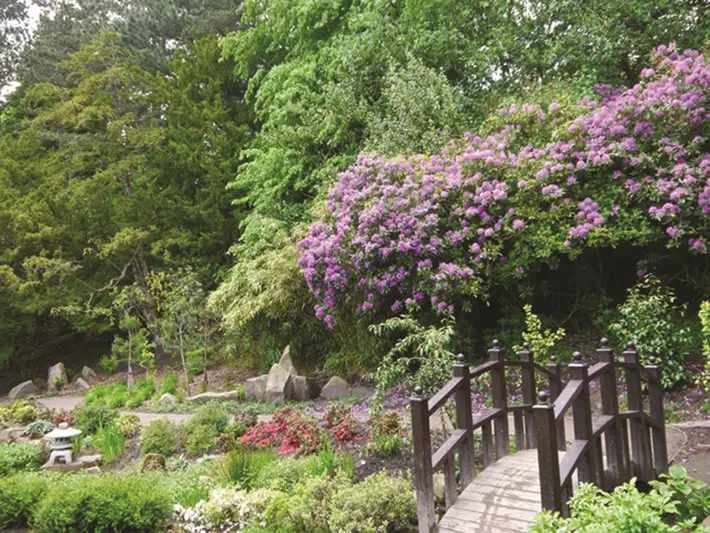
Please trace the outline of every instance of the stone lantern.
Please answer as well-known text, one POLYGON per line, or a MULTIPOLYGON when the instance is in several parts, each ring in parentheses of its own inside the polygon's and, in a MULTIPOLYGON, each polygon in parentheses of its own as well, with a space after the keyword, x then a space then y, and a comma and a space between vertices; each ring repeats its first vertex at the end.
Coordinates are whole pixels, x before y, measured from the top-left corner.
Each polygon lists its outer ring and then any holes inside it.
POLYGON ((62 458, 65 465, 70 465, 73 461, 73 444, 72 439, 82 434, 81 430, 69 428, 68 423, 60 423, 58 428, 45 435, 46 439, 50 440, 50 456, 48 461, 46 467, 59 464, 57 460, 62 458))

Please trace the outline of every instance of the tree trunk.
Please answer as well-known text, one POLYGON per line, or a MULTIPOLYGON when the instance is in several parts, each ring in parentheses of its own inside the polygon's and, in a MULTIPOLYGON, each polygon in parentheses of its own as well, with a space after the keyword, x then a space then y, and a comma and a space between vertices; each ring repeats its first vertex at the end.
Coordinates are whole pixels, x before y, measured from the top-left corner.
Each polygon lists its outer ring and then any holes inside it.
POLYGON ((203 358, 203 380, 206 388, 208 386, 207 363, 207 350, 208 336, 206 330, 204 334, 203 358))
POLYGON ((129 330, 128 335, 128 358, 127 381, 127 389, 132 390, 134 386, 133 372, 132 365, 132 334, 129 330))
POLYGON ((180 344, 179 349, 182 365, 185 377, 185 386, 186 394, 189 398, 191 396, 190 389, 188 372, 186 364, 186 360, 184 355, 184 351, 183 336, 182 330, 180 330, 179 335, 179 340, 180 344))

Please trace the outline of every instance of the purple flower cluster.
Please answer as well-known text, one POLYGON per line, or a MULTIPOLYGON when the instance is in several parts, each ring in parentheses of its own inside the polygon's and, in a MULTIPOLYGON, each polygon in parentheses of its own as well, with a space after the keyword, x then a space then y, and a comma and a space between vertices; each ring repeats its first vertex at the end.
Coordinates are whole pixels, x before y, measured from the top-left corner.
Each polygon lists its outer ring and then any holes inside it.
POLYGON ((484 137, 469 133, 434 156, 415 155, 393 159, 363 154, 340 178, 327 197, 328 220, 312 225, 309 236, 300 243, 300 261, 307 283, 319 301, 315 314, 332 327, 337 304, 350 300, 362 312, 373 309, 397 312, 429 306, 442 312, 452 312, 457 295, 480 293, 480 285, 492 268, 507 268, 512 275, 522 276, 532 266, 517 252, 526 236, 553 228, 558 241, 550 252, 563 252, 585 245, 589 235, 607 226, 611 230, 642 219, 670 241, 687 234, 691 250, 704 254, 705 215, 710 212, 710 156, 706 139, 710 136, 710 66, 698 51, 678 52, 672 44, 654 49, 654 65, 644 70, 641 83, 627 89, 599 88, 600 102, 585 97, 576 107, 551 104, 546 111, 537 104, 512 105, 499 111, 499 129, 484 137))

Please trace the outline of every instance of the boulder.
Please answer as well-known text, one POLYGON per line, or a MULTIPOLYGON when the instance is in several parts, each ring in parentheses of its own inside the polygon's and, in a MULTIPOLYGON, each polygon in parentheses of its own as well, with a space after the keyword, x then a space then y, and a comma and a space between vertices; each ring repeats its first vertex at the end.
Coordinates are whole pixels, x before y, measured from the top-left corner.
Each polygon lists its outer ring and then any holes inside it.
POLYGON ((141 472, 150 471, 166 471, 166 459, 164 455, 155 453, 149 453, 144 456, 143 462, 141 468, 141 472))
POLYGON ((164 393, 159 399, 159 402, 169 404, 174 404, 172 405, 179 403, 177 397, 172 394, 168 393, 164 393))
POLYGON ((68 380, 64 365, 64 364, 60 362, 49 368, 48 375, 48 390, 51 391, 57 390, 57 383, 60 382, 64 384, 68 384, 68 380))
POLYGON ((84 378, 80 377, 76 380, 76 385, 82 390, 89 390, 91 387, 85 380, 84 378))
POLYGON ((288 399, 292 397, 293 381, 293 376, 283 367, 279 364, 274 364, 269 372, 266 386, 265 401, 272 403, 283 403, 288 399))
POLYGON ((10 390, 8 397, 11 401, 19 398, 31 396, 37 394, 36 389, 32 381, 26 381, 21 383, 10 390))
POLYGON ((85 471, 87 474, 98 475, 102 473, 101 469, 97 466, 93 466, 86 469, 85 471))
POLYGON ((266 397, 266 390, 268 378, 267 374, 258 377, 247 379, 245 385, 245 396, 247 400, 253 399, 257 401, 265 401, 266 397))
POLYGON ((189 398, 189 401, 199 403, 204 403, 212 401, 239 401, 239 391, 233 391, 219 393, 217 392, 208 392, 194 396, 189 398))
POLYGON ((333 376, 323 388, 320 394, 322 398, 331 400, 338 399, 351 395, 352 388, 345 380, 337 376, 333 376))
POLYGON ((80 457, 74 461, 80 464, 82 468, 88 468, 95 467, 100 465, 103 459, 102 454, 96 454, 92 455, 88 455, 80 457))
POLYGON ((95 371, 91 368, 87 366, 84 366, 82 370, 82 375, 84 379, 89 380, 89 379, 97 377, 97 375, 95 371))
POLYGON ((290 354, 290 345, 285 348, 281 357, 278 364, 283 367, 286 372, 294 376, 298 376, 299 375, 291 359, 290 354))
POLYGON ((317 397, 319 392, 317 381, 313 379, 302 376, 292 376, 292 393, 290 399, 297 401, 305 401, 317 397))

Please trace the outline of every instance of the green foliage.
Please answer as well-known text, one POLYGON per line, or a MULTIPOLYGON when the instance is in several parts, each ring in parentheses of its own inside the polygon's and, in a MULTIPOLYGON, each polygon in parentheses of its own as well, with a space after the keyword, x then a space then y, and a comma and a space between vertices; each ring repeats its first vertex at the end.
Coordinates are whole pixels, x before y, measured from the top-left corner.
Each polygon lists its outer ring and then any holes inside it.
POLYGON ((618 348, 625 349, 625 342, 633 342, 643 364, 648 364, 650 357, 657 357, 661 372, 661 380, 664 387, 669 388, 686 378, 685 371, 682 365, 687 361, 688 352, 695 348, 697 343, 697 335, 686 318, 686 306, 677 304, 675 295, 672 289, 666 286, 656 277, 647 274, 628 293, 626 301, 617 308, 618 319, 608 327, 618 348))
POLYGON ((179 378, 176 374, 171 374, 165 376, 162 381, 160 387, 158 395, 162 396, 164 394, 170 394, 175 395, 177 392, 179 378))
POLYGON ((22 474, 4 478, 0 484, 0 529, 4 530, 13 526, 23 526, 27 524, 37 505, 44 495, 54 478, 44 474, 22 474))
POLYGON ((686 522, 694 519, 694 524, 701 524, 706 517, 710 516, 710 491, 707 484, 699 480, 691 478, 683 466, 677 464, 670 466, 668 474, 661 475, 659 481, 652 481, 650 486, 662 496, 669 498, 676 506, 672 514, 675 521, 686 522))
POLYGON ((119 362, 116 356, 112 355, 113 356, 104 356, 99 360, 99 365, 103 370, 109 374, 113 374, 118 370, 119 362))
POLYGON ((128 396, 126 402, 126 406, 130 408, 136 408, 141 406, 155 394, 155 383, 153 378, 144 378, 137 381, 133 389, 128 391, 128 396))
POLYGON ((102 405, 117 409, 124 407, 128 398, 128 389, 126 383, 121 383, 117 382, 103 385, 97 385, 89 390, 84 397, 84 405, 88 406, 97 405, 102 405))
POLYGON ((94 436, 91 444, 100 451, 103 457, 103 461, 107 464, 111 463, 116 459, 124 455, 126 436, 114 423, 99 429, 94 436))
POLYGON ((76 411, 76 421, 78 425, 86 434, 91 435, 95 434, 100 429, 109 426, 119 415, 118 410, 108 405, 97 403, 88 403, 76 411))
POLYGON ((34 403, 28 400, 19 400, 14 402, 7 408, 0 408, 0 422, 6 423, 13 422, 17 424, 28 424, 36 420, 39 415, 39 410, 34 403))
POLYGON ((706 301, 701 303, 698 315, 701 325, 702 348, 706 361, 703 370, 696 379, 696 383, 702 386, 706 393, 710 393, 710 302, 706 301))
POLYGON ((102 476, 75 476, 65 479, 63 483, 50 487, 45 497, 40 501, 32 518, 33 529, 38 532, 49 533, 68 531, 93 532, 126 531, 147 532, 163 530, 171 511, 170 498, 161 484, 155 484, 148 478, 115 474, 109 474, 102 476))
POLYGON ((188 433, 198 427, 203 426, 212 428, 219 434, 223 433, 226 429, 229 422, 229 416, 226 410, 216 404, 208 404, 199 408, 195 414, 188 423, 188 433))
POLYGON ((158 419, 152 421, 144 427, 141 432, 141 453, 144 455, 150 453, 160 454, 167 457, 177 453, 181 450, 184 445, 185 439, 185 432, 182 426, 166 419, 158 419))
POLYGON ((409 316, 392 318, 370 328, 375 335, 382 337, 394 334, 404 334, 404 337, 399 338, 384 359, 377 372, 377 385, 382 391, 397 383, 414 382, 428 391, 432 391, 450 379, 454 361, 454 355, 450 350, 454 334, 454 319, 446 319, 441 327, 425 327, 409 316))
POLYGON ((137 415, 129 413, 123 413, 115 420, 114 424, 118 432, 127 437, 135 436, 140 430, 140 419, 137 415))
POLYGON ((5 443, 0 445, 0 477, 9 475, 26 470, 34 470, 39 468, 43 462, 42 445, 26 443, 5 443))
POLYGON ((216 481, 222 485, 235 485, 241 488, 250 489, 253 481, 266 466, 278 459, 272 450, 247 450, 240 448, 229 452, 215 463, 214 468, 214 476, 216 481))
POLYGON ((676 514, 677 504, 669 493, 664 493, 654 490, 647 494, 640 493, 632 482, 621 485, 611 493, 606 493, 594 485, 588 484, 580 485, 569 503, 571 511, 571 518, 566 520, 555 514, 545 511, 538 516, 535 525, 530 529, 532 533, 591 531, 607 532, 628 531, 641 531, 653 533, 681 533, 692 529, 691 522, 679 522, 671 526, 664 520, 664 516, 672 516, 676 514))
POLYGON ((30 437, 35 438, 43 437, 45 434, 50 432, 54 427, 52 423, 48 421, 44 420, 37 420, 27 425, 27 426, 22 434, 30 437))
POLYGON ((210 453, 215 450, 217 438, 219 434, 215 427, 206 425, 200 425, 188 428, 186 443, 187 452, 192 456, 197 457, 210 453))
MULTIPOLYGON (((548 329, 544 329, 541 321, 537 315, 533 313, 531 304, 524 305, 525 319, 525 329, 522 334, 523 340, 530 345, 530 348, 536 360, 541 363, 548 363, 556 345, 565 338, 565 329, 559 328, 555 331, 548 329)), ((520 351, 523 347, 517 346, 512 349, 516 352, 520 351)))
POLYGON ((360 483, 344 489, 335 493, 330 503, 330 516, 327 523, 331 530, 346 533, 376 533, 415 532, 417 528, 417 516, 415 495, 410 481, 399 477, 389 476, 382 472, 370 476, 360 483))

